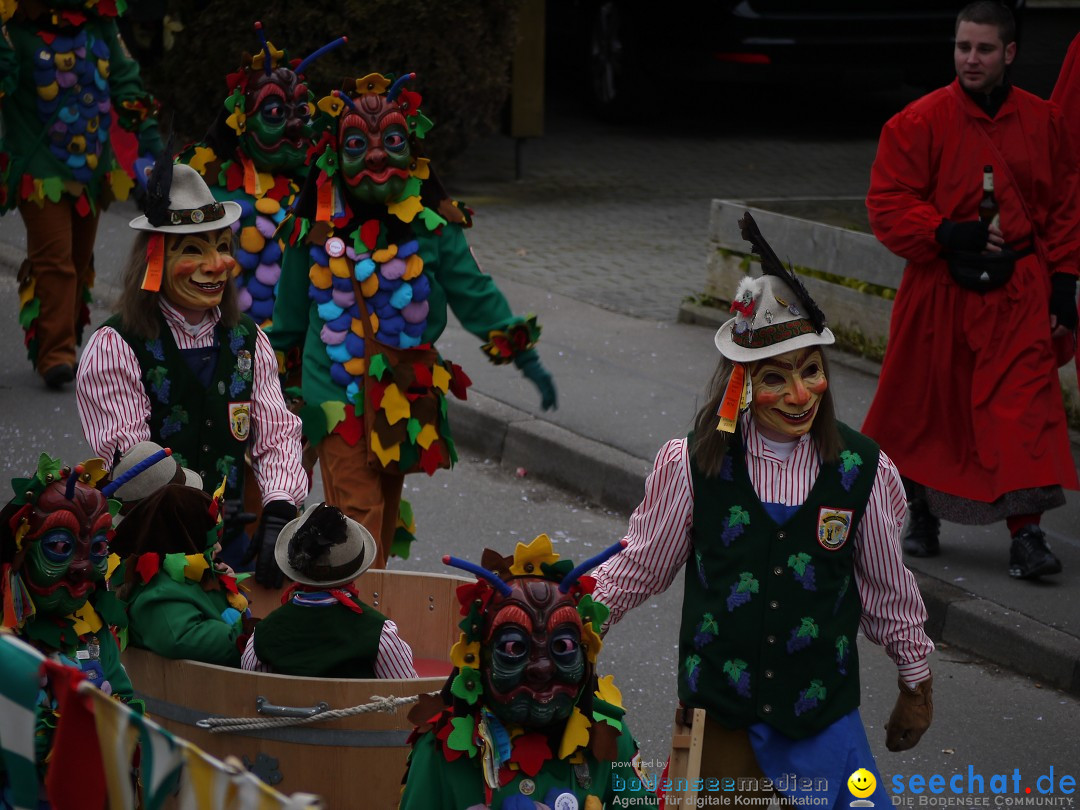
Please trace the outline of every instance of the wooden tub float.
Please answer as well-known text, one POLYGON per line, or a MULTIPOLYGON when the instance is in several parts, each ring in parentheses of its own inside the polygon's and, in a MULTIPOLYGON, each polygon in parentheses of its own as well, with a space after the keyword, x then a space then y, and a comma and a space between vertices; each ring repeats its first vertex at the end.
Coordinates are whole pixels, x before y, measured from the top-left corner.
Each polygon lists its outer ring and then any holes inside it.
MULTIPOLYGON (((405 704, 392 713, 378 711, 284 727, 213 734, 195 723, 213 717, 244 717, 303 716, 369 704, 373 697, 408 697, 441 689, 450 670, 449 650, 459 636, 459 606, 454 589, 470 580, 448 575, 390 571, 367 571, 356 583, 361 599, 396 622, 401 635, 413 649, 420 678, 356 680, 312 678, 251 672, 186 660, 165 659, 141 649, 128 648, 122 657, 138 696, 146 701, 147 713, 165 727, 219 758, 236 757, 268 783, 286 794, 305 792, 322 795, 328 810, 388 810, 397 806, 408 750, 405 741, 411 729, 405 704)), ((272 591, 259 590, 251 609, 263 616, 280 603, 272 591)))

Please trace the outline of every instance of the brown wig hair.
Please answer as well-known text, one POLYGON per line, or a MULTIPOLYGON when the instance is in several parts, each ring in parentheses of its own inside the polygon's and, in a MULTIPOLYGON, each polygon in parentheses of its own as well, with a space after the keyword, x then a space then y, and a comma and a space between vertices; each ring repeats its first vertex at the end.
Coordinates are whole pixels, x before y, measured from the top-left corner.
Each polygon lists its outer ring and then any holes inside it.
MULTIPOLYGON (((147 265, 147 249, 152 233, 148 231, 139 231, 133 244, 122 278, 122 290, 116 305, 123 329, 139 337, 152 340, 158 338, 158 303, 162 293, 143 290, 141 286, 147 265)), ((225 285, 219 307, 221 314, 221 324, 228 329, 237 324, 240 316, 235 285, 231 279, 225 285)))
MULTIPOLYGON (((732 434, 716 430, 719 421, 718 412, 734 368, 733 362, 722 356, 706 392, 706 401, 695 417, 693 439, 689 449, 690 457, 704 475, 711 477, 719 474, 724 457, 728 450, 732 434)), ((836 414, 831 388, 827 388, 821 398, 810 432, 823 463, 837 460, 844 446, 836 425, 836 414)), ((823 347, 821 353, 823 370, 827 380, 829 376, 828 362, 823 347)), ((750 374, 752 364, 747 363, 746 373, 750 374)))

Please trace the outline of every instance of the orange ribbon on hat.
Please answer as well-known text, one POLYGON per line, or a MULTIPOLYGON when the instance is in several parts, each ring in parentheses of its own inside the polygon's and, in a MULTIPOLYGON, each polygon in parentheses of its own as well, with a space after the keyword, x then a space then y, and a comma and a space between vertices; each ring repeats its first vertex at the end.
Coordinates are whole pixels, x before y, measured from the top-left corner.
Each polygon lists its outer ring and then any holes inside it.
POLYGON ((716 431, 734 433, 736 427, 738 414, 745 405, 745 366, 741 363, 734 363, 732 373, 727 385, 720 407, 717 412, 719 419, 716 431))
POLYGON ((154 293, 160 291, 164 269, 164 235, 159 233, 152 233, 146 248, 147 266, 140 288, 154 293))

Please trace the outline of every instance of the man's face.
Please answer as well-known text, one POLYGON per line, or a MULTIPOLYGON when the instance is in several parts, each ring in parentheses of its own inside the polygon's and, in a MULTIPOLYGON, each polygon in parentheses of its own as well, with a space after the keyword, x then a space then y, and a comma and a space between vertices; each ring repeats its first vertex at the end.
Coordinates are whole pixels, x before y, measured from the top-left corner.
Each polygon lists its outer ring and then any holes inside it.
POLYGON ((399 198, 408 179, 412 156, 405 116, 397 106, 379 95, 369 94, 354 101, 359 112, 345 111, 339 125, 339 162, 348 193, 355 201, 363 203, 385 203, 399 198))
POLYGON ((242 147, 259 171, 294 175, 304 168, 307 150, 312 143, 311 112, 308 89, 290 69, 277 68, 268 76, 261 74, 251 80, 245 96, 245 108, 247 112, 246 130, 241 139, 242 147))
POLYGON ((105 578, 108 554, 108 533, 111 523, 106 500, 98 491, 77 484, 74 502, 66 499, 63 482, 50 485, 39 497, 30 516, 30 530, 23 542, 27 550, 24 565, 27 585, 37 611, 44 616, 67 616, 82 606, 95 589, 105 578))
POLYGON ((810 431, 822 397, 828 387, 821 351, 814 346, 758 361, 751 366, 752 398, 750 409, 758 429, 765 437, 775 441, 787 442, 795 440, 810 431))
POLYGON ((198 233, 169 235, 165 239, 165 266, 163 291, 167 299, 174 305, 182 309, 199 310, 208 310, 220 304, 225 286, 238 270, 238 265, 231 254, 232 230, 226 229, 198 233))
POLYGON ((1003 83, 1006 67, 1012 63, 1016 50, 1015 41, 1004 46, 997 25, 961 21, 957 27, 954 54, 955 69, 961 85, 967 90, 974 93, 988 93, 1003 83))
POLYGON ((482 652, 486 704, 502 721, 528 727, 542 728, 569 719, 581 689, 589 673, 585 652, 581 642, 582 623, 572 597, 558 593, 558 583, 538 578, 524 578, 510 581, 513 593, 491 608, 492 614, 487 626, 482 652))

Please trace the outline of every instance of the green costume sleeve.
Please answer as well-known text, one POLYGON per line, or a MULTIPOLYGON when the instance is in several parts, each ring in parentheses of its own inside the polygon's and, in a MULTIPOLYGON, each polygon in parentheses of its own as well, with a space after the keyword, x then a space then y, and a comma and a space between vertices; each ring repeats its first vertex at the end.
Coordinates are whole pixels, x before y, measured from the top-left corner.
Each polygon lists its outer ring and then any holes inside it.
POLYGON ((436 273, 437 279, 445 294, 446 301, 464 328, 479 338, 487 341, 491 330, 503 329, 520 318, 515 318, 505 297, 496 285, 494 279, 480 269, 473 256, 460 225, 448 224, 443 226, 441 236, 438 241, 439 251, 436 273))
MULTIPOLYGON (((448 763, 437 749, 434 733, 428 732, 420 737, 414 745, 409 757, 406 776, 407 780, 398 810, 460 810, 453 802, 453 797, 460 785, 451 783, 451 774, 447 773, 448 767, 453 763, 448 763)), ((482 803, 483 795, 480 791, 478 801, 482 803)))
POLYGON ((658 775, 655 771, 647 773, 644 782, 634 769, 632 762, 638 754, 638 746, 625 720, 623 720, 623 729, 617 741, 618 756, 611 769, 611 776, 607 790, 604 795, 604 802, 606 807, 631 805, 637 807, 657 807, 655 791, 658 775), (614 803, 617 796, 619 804, 614 803))
POLYGON ((310 264, 306 246, 301 245, 286 247, 282 262, 282 268, 273 313, 272 326, 265 330, 275 352, 287 352, 295 347, 302 346, 307 332, 311 304, 308 293, 310 264))
POLYGON ((179 583, 159 574, 151 583, 132 598, 128 608, 131 643, 171 659, 187 658, 207 663, 236 667, 240 666, 240 653, 235 643, 242 630, 242 620, 228 625, 219 616, 228 607, 224 591, 204 591, 195 584, 179 583))
POLYGON ((102 18, 100 22, 101 38, 108 43, 110 52, 109 73, 108 79, 111 97, 118 121, 123 128, 135 133, 157 128, 157 121, 153 116, 156 105, 152 97, 145 89, 142 82, 138 64, 131 56, 122 40, 115 19, 102 18))
POLYGON ((105 678, 109 683, 112 689, 112 694, 125 702, 130 701, 134 696, 134 689, 126 670, 121 663, 119 647, 112 633, 107 628, 103 628, 97 635, 100 651, 100 657, 105 678))

